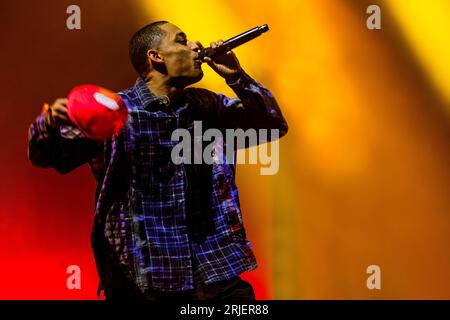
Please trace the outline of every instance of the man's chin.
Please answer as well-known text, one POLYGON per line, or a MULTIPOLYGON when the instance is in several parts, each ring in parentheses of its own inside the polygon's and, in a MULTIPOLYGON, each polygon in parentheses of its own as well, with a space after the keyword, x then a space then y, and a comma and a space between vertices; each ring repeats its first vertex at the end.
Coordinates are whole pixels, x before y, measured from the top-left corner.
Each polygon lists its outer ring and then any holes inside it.
POLYGON ((193 77, 189 78, 189 83, 190 81, 189 85, 199 82, 203 77, 204 75, 203 71, 200 69, 193 77))
POLYGON ((195 79, 196 79, 195 82, 197 82, 201 80, 203 78, 204 74, 202 70, 200 68, 200 71, 198 75, 195 79))
POLYGON ((175 82, 179 84, 177 85, 181 87, 186 87, 190 85, 194 84, 200 81, 203 77, 203 72, 200 68, 199 70, 196 70, 195 73, 191 74, 192 75, 182 77, 178 77, 175 82))

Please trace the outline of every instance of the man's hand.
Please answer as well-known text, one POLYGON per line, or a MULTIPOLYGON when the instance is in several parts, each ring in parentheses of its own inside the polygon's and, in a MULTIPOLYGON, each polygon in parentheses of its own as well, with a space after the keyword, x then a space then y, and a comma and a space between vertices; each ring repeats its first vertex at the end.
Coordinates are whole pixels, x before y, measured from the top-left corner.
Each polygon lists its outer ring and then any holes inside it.
POLYGON ((63 125, 70 125, 75 126, 70 120, 67 114, 67 98, 57 98, 52 105, 47 108, 46 107, 45 123, 50 127, 57 128, 63 125))
MULTIPOLYGON (((228 51, 227 53, 216 57, 213 60, 209 57, 205 57, 204 60, 215 72, 225 79, 227 83, 231 83, 237 80, 242 69, 236 56, 232 51, 228 51)), ((210 47, 215 48, 223 44, 223 40, 218 40, 218 42, 211 42, 210 47)), ((203 45, 198 41, 195 42, 202 51, 204 49, 203 45)))

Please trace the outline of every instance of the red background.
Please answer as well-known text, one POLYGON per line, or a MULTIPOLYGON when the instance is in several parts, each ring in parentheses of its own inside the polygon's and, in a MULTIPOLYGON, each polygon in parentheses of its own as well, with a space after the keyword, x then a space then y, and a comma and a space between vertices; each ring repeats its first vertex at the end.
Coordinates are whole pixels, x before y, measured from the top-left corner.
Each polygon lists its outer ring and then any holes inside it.
POLYGON ((2 157, 0 195, 1 206, 0 225, 0 251, 2 255, 0 267, 0 299, 63 299, 96 298, 97 276, 90 246, 90 235, 94 205, 94 193, 95 183, 86 165, 65 176, 60 175, 54 171, 33 167, 27 160, 27 128, 40 111, 43 102, 52 102, 58 97, 65 96, 73 86, 89 81, 117 91, 134 84, 135 76, 128 59, 127 46, 130 35, 137 29, 139 22, 134 16, 133 7, 123 1, 76 1, 82 8, 82 31, 70 31, 65 28, 67 15, 66 8, 73 2, 65 1, 9 1, 1 3, 0 11, 2 24, 1 76, 2 105, 0 109, 2 157), (73 264, 81 267, 82 290, 67 290, 66 285, 66 267, 73 264))

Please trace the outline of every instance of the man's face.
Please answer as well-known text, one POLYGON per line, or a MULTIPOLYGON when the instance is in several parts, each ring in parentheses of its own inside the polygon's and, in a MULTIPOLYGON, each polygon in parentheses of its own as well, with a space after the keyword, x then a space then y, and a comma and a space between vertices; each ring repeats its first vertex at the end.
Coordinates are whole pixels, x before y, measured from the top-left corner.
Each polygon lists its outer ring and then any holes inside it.
POLYGON ((166 33, 159 46, 158 52, 163 59, 169 76, 183 85, 189 85, 199 81, 203 76, 203 72, 201 68, 201 63, 199 60, 195 60, 198 55, 198 45, 187 40, 186 34, 173 24, 167 23, 159 27, 166 33))

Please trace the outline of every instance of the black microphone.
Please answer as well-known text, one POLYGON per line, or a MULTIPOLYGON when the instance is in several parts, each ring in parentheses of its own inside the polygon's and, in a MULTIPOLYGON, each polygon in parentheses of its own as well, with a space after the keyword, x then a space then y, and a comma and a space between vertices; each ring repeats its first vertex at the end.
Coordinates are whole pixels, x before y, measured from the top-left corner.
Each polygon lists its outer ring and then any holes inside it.
POLYGON ((264 25, 256 27, 238 35, 227 40, 220 46, 213 48, 209 47, 201 50, 197 59, 202 60, 207 56, 211 58, 225 53, 259 36, 263 33, 269 30, 268 24, 264 24, 264 25))

